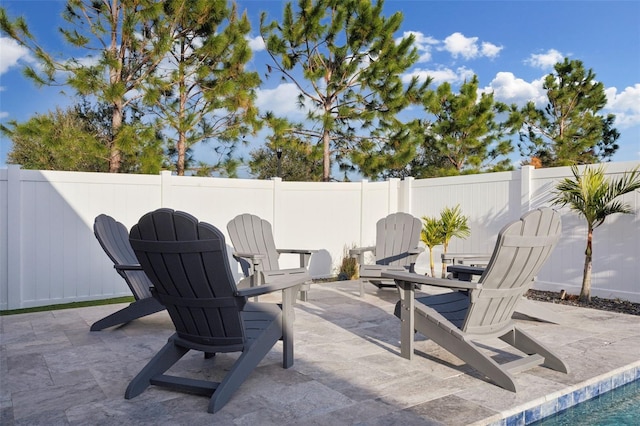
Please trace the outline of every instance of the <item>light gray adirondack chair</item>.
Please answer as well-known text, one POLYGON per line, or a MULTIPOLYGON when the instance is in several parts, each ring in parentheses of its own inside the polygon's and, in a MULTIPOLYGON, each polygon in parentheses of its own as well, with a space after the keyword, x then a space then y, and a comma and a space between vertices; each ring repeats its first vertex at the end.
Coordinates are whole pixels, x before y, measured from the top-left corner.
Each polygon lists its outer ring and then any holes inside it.
POLYGON ((395 287, 393 280, 383 279, 381 275, 383 272, 396 271, 407 271, 414 272, 414 267, 417 257, 425 249, 419 246, 422 224, 421 220, 407 213, 400 212, 391 214, 379 220, 376 225, 376 246, 354 248, 349 251, 351 257, 357 258, 359 269, 360 296, 364 296, 364 283, 369 282, 379 287, 395 287), (367 264, 365 257, 367 252, 372 252, 375 257, 375 264, 367 264))
MULTIPOLYGON (((449 253, 441 255, 443 262, 451 264, 447 267, 448 277, 454 280, 473 281, 482 275, 486 266, 491 258, 491 254, 473 253, 449 253)), ((516 306, 515 312, 538 320, 560 324, 563 322, 561 317, 551 310, 533 302, 524 295, 516 306)))
POLYGON ((149 385, 163 386, 174 390, 210 396, 208 411, 214 413, 221 409, 255 368, 279 340, 283 340, 283 368, 293 366, 293 303, 300 284, 304 282, 304 277, 284 277, 279 281, 257 287, 237 288, 228 260, 224 236, 218 229, 186 213, 161 208, 143 216, 130 232, 130 241, 137 257, 153 284, 152 295, 165 305, 176 330, 163 347, 128 385, 124 398, 129 399, 141 394, 149 385), (240 352, 240 355, 220 383, 164 374, 190 350, 202 351, 208 359, 217 353, 240 352), (248 297, 282 290, 282 304, 249 302, 248 297))
POLYGON ((411 359, 413 355, 414 331, 419 332, 437 343, 505 389, 516 392, 517 388, 512 374, 539 365, 543 365, 555 370, 568 373, 568 366, 549 349, 518 327, 512 317, 515 308, 535 276, 548 258, 561 235, 560 214, 549 208, 541 208, 526 213, 521 219, 506 226, 500 231, 493 254, 478 283, 433 278, 409 273, 388 273, 383 275, 394 279, 401 292, 401 299, 396 306, 395 315, 402 319, 401 332, 401 356, 411 359), (524 356, 500 365, 482 350, 476 341, 497 337, 522 352, 524 356), (415 298, 415 283, 449 287, 456 283, 458 288, 468 290, 415 298))
POLYGON ((94 234, 104 251, 113 262, 117 272, 127 283, 135 299, 130 305, 94 323, 91 327, 90 331, 98 331, 110 327, 126 323, 133 320, 165 309, 165 307, 152 297, 150 291, 151 283, 139 264, 129 242, 129 232, 125 226, 108 215, 102 214, 95 218, 94 225, 94 234))
POLYGON ((245 276, 252 278, 251 286, 262 285, 261 279, 267 284, 284 276, 294 276, 305 277, 307 282, 300 287, 300 300, 307 301, 311 278, 307 270, 311 255, 317 250, 297 249, 277 249, 274 240, 271 224, 266 220, 251 214, 242 214, 237 216, 228 223, 227 228, 234 250, 233 255, 241 264, 245 276), (291 268, 281 269, 279 265, 280 254, 299 254, 299 268, 291 268), (259 271, 261 274, 255 273, 259 271))

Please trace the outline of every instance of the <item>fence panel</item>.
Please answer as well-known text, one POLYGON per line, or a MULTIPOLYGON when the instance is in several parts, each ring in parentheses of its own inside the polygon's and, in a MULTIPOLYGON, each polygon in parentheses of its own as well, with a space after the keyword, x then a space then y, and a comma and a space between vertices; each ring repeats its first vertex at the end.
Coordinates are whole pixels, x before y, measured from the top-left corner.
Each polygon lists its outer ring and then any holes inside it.
MULTIPOLYGON (((22 170, 15 165, 0 171, 0 310, 130 295, 123 280, 114 273, 111 263, 93 236, 92 225, 96 214, 107 213, 130 227, 145 213, 162 206, 186 211, 217 226, 226 234, 226 223, 238 214, 252 213, 272 222, 276 244, 283 248, 304 248, 321 250, 312 257, 311 273, 318 277, 336 273, 346 247, 372 245, 375 240, 375 222, 392 212, 406 211, 418 217, 439 215, 443 207, 461 205, 462 213, 470 217, 471 236, 465 240, 453 239, 449 252, 491 252, 498 232, 508 222, 516 219, 527 209, 550 204, 552 190, 558 180, 572 175, 569 168, 537 169, 526 167, 519 171, 445 178, 378 182, 326 183, 283 182, 279 179, 266 180, 179 177, 163 171, 159 176, 22 170)), ((640 301, 640 207, 640 190, 626 196, 623 201, 630 203, 636 214, 611 216, 594 234, 593 295, 640 301)), ((551 260, 538 277, 537 287, 576 293, 580 289, 586 237, 585 221, 567 208, 563 208, 563 237, 551 260)), ((635 162, 606 164, 609 176, 617 176, 639 164, 635 162)), ((417 272, 428 272, 428 256, 427 252, 418 259, 417 272)), ((283 255, 281 266, 290 267, 297 265, 296 256, 283 255)), ((441 247, 436 247, 434 253, 439 269, 441 247)))
POLYGON ((130 226, 145 212, 160 205, 159 176, 114 175, 91 173, 57 172, 25 170, 11 170, 19 178, 7 183, 14 186, 12 202, 7 209, 9 219, 7 245, 10 249, 7 281, 2 283, 2 288, 7 290, 6 308, 26 307, 118 296, 131 294, 126 285, 114 272, 110 261, 95 240, 92 229, 94 217, 101 213, 106 213, 130 226))
POLYGON ((8 243, 8 169, 0 169, 0 309, 2 309, 8 305, 8 283, 9 279, 8 270, 8 255, 9 257, 8 243))

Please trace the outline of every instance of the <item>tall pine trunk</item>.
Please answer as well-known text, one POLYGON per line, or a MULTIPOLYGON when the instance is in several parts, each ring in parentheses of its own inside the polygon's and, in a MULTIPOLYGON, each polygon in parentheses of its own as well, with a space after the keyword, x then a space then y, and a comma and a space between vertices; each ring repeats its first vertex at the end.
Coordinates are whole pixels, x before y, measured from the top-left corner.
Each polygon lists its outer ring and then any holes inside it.
POLYGON ((122 159, 121 151, 118 146, 117 140, 119 132, 122 126, 123 120, 123 102, 119 99, 112 103, 113 107, 111 125, 112 127, 111 134, 109 163, 109 173, 119 173, 122 159))
POLYGON ((331 143, 329 131, 326 127, 323 131, 322 139, 323 145, 323 181, 327 183, 330 179, 330 143, 331 143))
MULTIPOLYGON (((122 72, 124 61, 124 48, 125 38, 123 34, 119 51, 118 33, 117 31, 121 6, 119 0, 112 0, 110 8, 111 10, 111 33, 110 44, 108 50, 112 59, 114 59, 116 63, 109 66, 109 77, 111 88, 122 80, 122 72)), ((109 162, 109 173, 119 173, 121 164, 122 156, 117 141, 123 121, 123 114, 124 101, 123 97, 117 97, 111 101, 113 106, 111 125, 111 138, 109 162)))

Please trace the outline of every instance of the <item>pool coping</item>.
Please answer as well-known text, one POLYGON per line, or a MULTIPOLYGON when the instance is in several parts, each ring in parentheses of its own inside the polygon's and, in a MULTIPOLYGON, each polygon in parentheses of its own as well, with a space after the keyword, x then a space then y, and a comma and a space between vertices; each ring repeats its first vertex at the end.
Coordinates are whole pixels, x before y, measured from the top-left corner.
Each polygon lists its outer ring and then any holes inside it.
POLYGON ((636 362, 563 389, 510 409, 501 412, 493 416, 471 425, 503 426, 522 425, 527 425, 552 415, 624 385, 640 379, 640 360, 636 362))

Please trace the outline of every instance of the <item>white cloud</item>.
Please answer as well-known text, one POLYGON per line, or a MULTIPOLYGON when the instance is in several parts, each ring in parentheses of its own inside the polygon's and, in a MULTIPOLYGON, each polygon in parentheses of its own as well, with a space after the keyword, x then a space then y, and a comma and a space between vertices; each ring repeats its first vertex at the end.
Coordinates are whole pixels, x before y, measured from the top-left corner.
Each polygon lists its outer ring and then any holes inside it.
POLYGON ((432 70, 418 68, 409 73, 403 75, 402 80, 406 83, 410 81, 415 76, 421 81, 425 81, 427 77, 431 77, 433 80, 433 84, 437 86, 443 82, 456 83, 462 82, 466 80, 470 80, 474 74, 473 70, 468 69, 465 67, 460 67, 455 70, 448 68, 443 68, 432 70))
POLYGON ((8 71, 10 67, 17 65, 19 61, 24 60, 31 62, 33 61, 29 52, 25 47, 21 46, 14 40, 8 37, 0 37, 0 75, 8 71))
POLYGON ((629 128, 640 124, 640 83, 636 83, 634 86, 626 87, 622 92, 618 93, 616 87, 607 88, 605 91, 607 98, 607 102, 606 109, 611 113, 616 114, 615 126, 621 128, 629 128))
POLYGON ((263 39, 261 36, 257 36, 253 38, 246 37, 247 42, 248 41, 250 49, 254 52, 261 51, 265 50, 265 44, 263 39))
POLYGON ((502 46, 498 46, 488 42, 483 42, 482 45, 481 51, 482 55, 490 58, 494 58, 498 56, 500 52, 503 48, 502 46))
POLYGON ((461 56, 467 59, 471 59, 476 58, 479 54, 479 50, 477 42, 479 37, 465 37, 462 33, 456 32, 444 39, 444 50, 449 51, 454 58, 461 56))
MULTIPOLYGON (((432 55, 431 53, 433 46, 440 44, 440 41, 430 36, 425 36, 422 32, 416 31, 408 31, 403 33, 403 37, 401 38, 406 38, 412 35, 414 36, 414 43, 420 55, 418 62, 430 62, 432 55)), ((397 42, 400 40, 402 39, 398 39, 397 42)))
POLYGON ((519 78, 516 78, 514 74, 510 72, 499 72, 491 82, 489 86, 482 89, 482 92, 493 92, 495 100, 510 104, 514 103, 520 107, 525 105, 528 101, 533 101, 537 107, 543 107, 547 102, 546 93, 542 87, 543 79, 535 80, 531 83, 519 78))
POLYGON ((4 111, 0 111, 0 119, 4 119, 8 117, 9 115, 9 113, 4 111))
POLYGON ((259 109, 263 111, 271 111, 275 114, 284 116, 293 117, 298 116, 293 119, 299 119, 304 118, 304 112, 298 106, 298 96, 299 92, 296 85, 292 83, 284 83, 273 89, 259 89, 257 92, 256 104, 259 109))
POLYGON ((531 54, 529 58, 524 61, 526 64, 536 68, 545 69, 551 69, 557 63, 563 61, 565 55, 558 51, 554 49, 549 49, 546 53, 538 54, 531 54))
POLYGON ((465 37, 461 32, 456 32, 445 38, 443 47, 438 49, 447 51, 455 58, 461 56, 466 60, 473 59, 480 57, 486 57, 493 58, 497 57, 503 48, 502 46, 499 46, 489 42, 483 42, 479 43, 479 37, 465 37))

